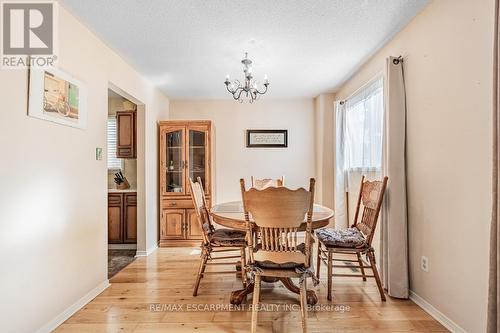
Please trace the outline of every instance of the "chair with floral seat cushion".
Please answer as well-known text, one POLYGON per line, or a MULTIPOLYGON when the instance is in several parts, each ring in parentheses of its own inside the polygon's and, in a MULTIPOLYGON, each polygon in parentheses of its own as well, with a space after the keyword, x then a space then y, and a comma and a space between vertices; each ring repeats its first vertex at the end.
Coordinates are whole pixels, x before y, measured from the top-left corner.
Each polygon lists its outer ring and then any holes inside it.
POLYGON ((281 279, 300 278, 300 300, 303 332, 307 332, 307 316, 306 283, 307 277, 311 277, 316 282, 313 272, 309 269, 311 260, 312 242, 312 219, 314 196, 314 179, 310 180, 309 191, 302 188, 294 190, 283 187, 268 187, 260 191, 253 187, 246 191, 245 183, 242 178, 240 181, 247 232, 247 236, 249 259, 247 269, 254 280, 251 332, 256 332, 261 278, 268 277, 281 279), (298 230, 305 218, 306 220, 305 243, 299 243, 298 230), (253 221, 249 220, 251 214, 253 221))
POLYGON ((264 189, 268 187, 280 187, 284 186, 284 175, 280 178, 276 179, 264 178, 266 179, 258 179, 251 176, 251 181, 252 187, 260 190, 264 189))
POLYGON ((212 261, 239 258, 241 261, 241 275, 243 287, 246 287, 247 281, 247 274, 245 270, 246 256, 246 232, 244 231, 222 228, 217 229, 213 226, 207 206, 201 179, 198 177, 196 182, 189 180, 191 191, 191 195, 195 209, 196 214, 202 231, 201 258, 199 269, 193 292, 193 296, 197 296, 197 294, 201 279, 206 274, 216 274, 239 273, 240 271, 234 270, 214 271, 206 272, 205 270, 207 265, 230 265, 234 267, 239 262, 214 262, 212 261), (214 253, 225 252, 230 252, 232 251, 240 251, 239 255, 217 256, 213 256, 214 253))
POLYGON ((362 233, 356 228, 349 228, 341 230, 333 229, 321 229, 316 232, 317 237, 322 241, 325 246, 330 247, 357 248, 362 248, 366 246, 366 240, 362 233))
POLYGON ((374 251, 373 247, 371 246, 376 227, 379 214, 385 191, 387 185, 388 177, 384 177, 383 181, 365 181, 364 175, 361 180, 361 183, 353 225, 349 228, 344 230, 326 229, 321 229, 316 231, 316 237, 318 238, 317 261, 316 275, 319 279, 320 273, 321 260, 328 266, 327 286, 328 290, 327 297, 328 301, 332 299, 332 276, 357 277, 361 277, 365 282, 367 277, 375 278, 382 301, 386 299, 378 271, 376 265, 374 251), (333 268, 359 268, 362 274, 333 274, 333 268), (357 259, 334 258, 333 253, 356 255, 357 259), (334 265, 333 261, 357 263, 358 267, 352 264, 348 265, 334 265), (364 269, 371 269, 374 275, 367 275, 364 269), (367 256, 368 260, 367 265, 362 258, 363 253, 367 256), (363 206, 363 210, 360 221, 358 221, 361 206, 363 206))

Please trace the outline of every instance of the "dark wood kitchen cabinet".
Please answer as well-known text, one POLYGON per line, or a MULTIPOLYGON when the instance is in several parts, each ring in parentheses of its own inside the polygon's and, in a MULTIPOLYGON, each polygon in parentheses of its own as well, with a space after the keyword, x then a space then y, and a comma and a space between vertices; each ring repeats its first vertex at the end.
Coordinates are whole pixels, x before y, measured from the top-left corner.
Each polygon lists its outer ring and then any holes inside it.
POLYGON ((122 232, 123 234, 122 226, 123 214, 123 210, 122 193, 109 193, 108 196, 108 243, 112 244, 123 243, 122 238, 122 232))
POLYGON ((116 158, 136 158, 136 111, 120 111, 116 113, 117 125, 117 141, 116 158))
POLYGON ((137 196, 135 192, 125 192, 121 193, 117 192, 108 193, 108 243, 113 244, 122 244, 127 243, 132 244, 137 242, 137 196))

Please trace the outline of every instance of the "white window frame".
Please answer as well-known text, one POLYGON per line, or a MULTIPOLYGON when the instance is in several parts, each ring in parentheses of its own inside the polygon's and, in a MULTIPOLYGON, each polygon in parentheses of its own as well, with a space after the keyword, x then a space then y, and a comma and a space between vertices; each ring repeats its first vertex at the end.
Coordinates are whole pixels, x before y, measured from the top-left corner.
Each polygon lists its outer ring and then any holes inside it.
POLYGON ((107 121, 107 165, 108 171, 118 171, 123 170, 123 159, 117 158, 116 155, 117 133, 117 125, 115 116, 108 116, 107 121), (114 130, 112 127, 110 130, 110 121, 114 122, 114 130))

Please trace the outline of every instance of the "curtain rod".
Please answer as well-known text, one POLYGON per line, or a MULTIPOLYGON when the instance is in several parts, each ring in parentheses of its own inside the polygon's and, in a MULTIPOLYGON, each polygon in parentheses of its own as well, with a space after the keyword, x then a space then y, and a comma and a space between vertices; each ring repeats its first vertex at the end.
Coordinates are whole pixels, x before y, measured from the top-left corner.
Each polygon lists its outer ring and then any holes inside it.
MULTIPOLYGON (((378 79, 378 77, 382 75, 382 71, 380 71, 375 75, 368 81, 358 88, 344 99, 339 101, 342 106, 346 101, 352 97, 365 87, 370 84, 377 79, 378 79)), ((404 60, 403 56, 400 55, 392 61, 394 65, 398 65, 398 64, 403 62, 404 60)))
POLYGON ((359 92, 364 88, 372 83, 376 80, 381 76, 383 75, 383 71, 380 71, 371 78, 361 86, 356 89, 355 91, 348 95, 345 99, 341 100, 340 99, 340 104, 342 105, 349 99, 355 95, 359 92))

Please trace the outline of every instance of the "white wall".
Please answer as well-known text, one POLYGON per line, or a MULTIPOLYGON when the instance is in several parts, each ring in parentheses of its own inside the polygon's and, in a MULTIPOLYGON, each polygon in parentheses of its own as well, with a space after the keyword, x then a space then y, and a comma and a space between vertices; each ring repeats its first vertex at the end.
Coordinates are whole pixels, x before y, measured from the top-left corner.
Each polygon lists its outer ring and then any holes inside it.
MULTIPOLYGON (((315 160, 317 184, 316 196, 321 204, 334 209, 334 169, 335 162, 334 158, 335 142, 335 115, 334 104, 335 94, 322 94, 315 98, 315 145, 315 160)), ((331 224, 333 225, 333 218, 331 224)))
POLYGON ((106 156, 102 161, 95 161, 95 147, 106 147, 107 92, 110 81, 144 103, 144 123, 139 124, 144 137, 138 154, 147 160, 145 166, 137 166, 145 179, 144 186, 138 190, 146 199, 141 204, 149 225, 142 225, 144 240, 139 245, 145 250, 157 242, 157 152, 158 146, 156 120, 168 118, 168 99, 157 90, 64 9, 59 9, 59 67, 86 84, 88 89, 88 124, 85 130, 59 125, 27 116, 27 72, 23 70, 0 70, 0 144, 3 156, 0 165, 0 248, 2 267, 0 278, 0 320, 2 332, 31 332, 52 327, 54 318, 95 288, 105 286, 107 279, 107 178, 106 156))
POLYGON ((494 0, 439 0, 431 3, 403 30, 363 66, 361 70, 337 92, 337 99, 343 99, 383 69, 386 56, 404 55, 408 103, 408 178, 410 282, 412 290, 450 319, 468 332, 485 332, 488 276, 488 252, 491 194, 491 145, 492 55, 494 0), (420 270, 420 258, 423 254, 429 258, 429 273, 420 270))
POLYGON ((246 103, 242 104, 232 100, 177 100, 170 102, 170 119, 211 119, 215 128, 215 157, 214 161, 215 175, 215 202, 223 202, 241 199, 239 179, 244 177, 249 184, 251 175, 261 178, 278 177, 285 174, 285 182, 287 186, 295 187, 308 186, 308 179, 315 176, 314 147, 314 105, 312 99, 270 100, 264 97, 253 104, 246 103), (247 129, 288 129, 288 148, 246 148, 245 134, 247 129))

